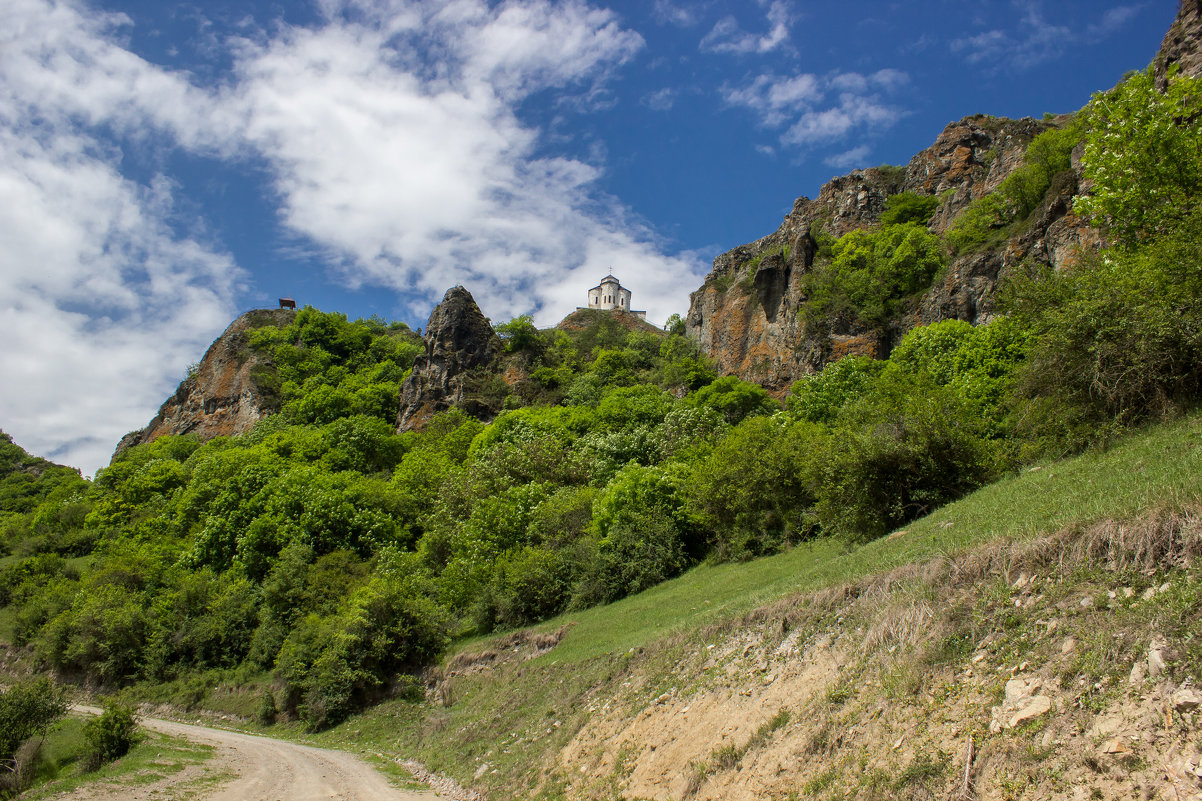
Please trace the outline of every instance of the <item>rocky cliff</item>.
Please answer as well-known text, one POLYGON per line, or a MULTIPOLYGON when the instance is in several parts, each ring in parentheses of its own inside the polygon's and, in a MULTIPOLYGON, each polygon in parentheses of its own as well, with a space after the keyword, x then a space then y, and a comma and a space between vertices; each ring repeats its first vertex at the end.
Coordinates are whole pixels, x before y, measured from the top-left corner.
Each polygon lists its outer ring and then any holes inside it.
MULTIPOLYGON (((889 196, 905 191, 942 200, 929 225, 933 233, 942 233, 968 204, 994 190, 1021 161, 1029 142, 1050 124, 1029 119, 1009 120, 976 115, 948 125, 933 144, 903 167, 861 169, 823 185, 816 199, 801 197, 773 234, 718 256, 702 288, 692 294, 687 323, 689 332, 716 361, 719 370, 783 391, 797 378, 849 353, 883 357, 887 352, 892 334, 844 325, 821 331, 808 331, 799 312, 804 301, 803 277, 814 265, 818 247, 814 236, 819 225, 835 237, 876 223, 889 196)), ((989 317, 996 278, 1004 266, 1035 251, 1063 260, 1078 228, 1071 222, 1064 223, 1065 235, 1050 242, 1042 234, 1068 214, 1067 203, 1043 210, 1041 225, 1031 226, 1023 242, 999 252, 989 251, 954 261, 946 272, 946 279, 931 290, 898 327, 955 316, 974 322, 989 317)))
POLYGON ((1181 0, 1177 17, 1164 38, 1157 57, 1154 62, 1155 75, 1162 88, 1167 78, 1168 70, 1174 65, 1178 66, 1184 73, 1192 75, 1202 75, 1202 0, 1181 0))
MULTIPOLYGON (((884 357, 900 335, 913 326, 953 318, 978 323, 993 315, 998 278, 1007 270, 1027 260, 1063 267, 1083 251, 1100 246, 1101 237, 1072 212, 1072 197, 1079 191, 1080 165, 1075 157, 1072 170, 1057 177, 1038 209, 1001 244, 952 258, 932 287, 881 330, 842 321, 809 331, 800 312, 805 301, 804 278, 819 257, 815 235, 820 229, 834 236, 876 225, 889 197, 905 191, 941 200, 928 226, 932 233, 943 234, 966 205, 996 189, 1023 160, 1029 141, 1059 120, 1004 119, 978 115, 949 124, 930 147, 915 155, 906 166, 861 169, 823 185, 816 199, 800 198, 775 232, 718 256, 703 286, 692 294, 686 328, 725 374, 735 374, 783 394, 794 380, 848 354, 884 357)), ((1154 64, 1161 75, 1173 64, 1190 74, 1202 74, 1202 0, 1184 0, 1154 64)))
POLYGON ((210 347, 199 363, 180 384, 174 394, 163 403, 157 414, 145 428, 131 432, 122 438, 115 451, 114 458, 128 448, 153 441, 162 435, 196 434, 203 440, 246 432, 263 416, 274 410, 274 399, 266 397, 260 392, 252 378, 255 371, 267 365, 262 356, 252 353, 247 344, 247 332, 252 329, 270 325, 283 327, 289 324, 296 312, 288 309, 250 311, 238 317, 210 347))
POLYGON ((402 386, 397 426, 399 431, 420 429, 438 412, 457 407, 480 419, 491 420, 497 412, 489 394, 481 385, 496 377, 492 370, 501 352, 500 341, 468 290, 460 285, 449 290, 431 314, 424 336, 425 353, 416 357, 412 371, 402 386))

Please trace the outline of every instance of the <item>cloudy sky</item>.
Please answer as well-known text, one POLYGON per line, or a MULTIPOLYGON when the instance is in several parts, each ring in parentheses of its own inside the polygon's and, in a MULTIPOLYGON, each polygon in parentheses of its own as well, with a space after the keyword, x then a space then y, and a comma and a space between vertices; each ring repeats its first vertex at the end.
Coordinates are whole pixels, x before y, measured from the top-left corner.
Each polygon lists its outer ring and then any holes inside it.
POLYGON ((287 295, 325 310, 424 324, 434 302, 456 282, 468 287, 495 323, 526 312, 548 326, 572 310, 605 273, 616 273, 655 323, 682 312, 716 254, 773 231, 796 197, 855 167, 905 162, 953 120, 978 111, 1015 117, 1073 110, 1128 71, 1148 64, 1174 15, 1176 0, 1010 0, 886 2, 882 0, 626 0, 611 3, 462 0, 3 0, 0 17, 0 426, 29 451, 94 473, 123 433, 142 426, 234 315, 287 295))

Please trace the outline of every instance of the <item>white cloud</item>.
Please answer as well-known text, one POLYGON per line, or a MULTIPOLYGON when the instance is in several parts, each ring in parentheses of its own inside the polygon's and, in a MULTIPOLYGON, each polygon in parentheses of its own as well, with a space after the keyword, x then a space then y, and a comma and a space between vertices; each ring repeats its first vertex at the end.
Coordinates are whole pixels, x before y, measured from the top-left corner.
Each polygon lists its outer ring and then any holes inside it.
POLYGON ((114 130, 147 144, 167 137, 195 148, 216 150, 224 137, 215 132, 230 121, 182 78, 155 68, 110 42, 114 29, 127 21, 118 15, 91 15, 70 5, 11 0, 0 15, 0 207, 0 305, 0 425, 30 451, 92 472, 106 463, 119 436, 144 424, 181 377, 184 368, 229 320, 238 271, 228 256, 195 236, 178 234, 172 227, 174 184, 161 175, 139 185, 120 174, 121 150, 101 130, 114 130))
POLYGON ((825 165, 840 169, 847 169, 862 166, 872 150, 869 145, 861 145, 840 153, 831 156, 823 160, 825 165))
POLYGON ((321 0, 322 21, 310 28, 279 26, 235 43, 233 72, 213 91, 145 61, 120 46, 119 31, 129 20, 50 0, 11 0, 0 13, 0 201, 9 212, 0 222, 0 375, 0 425, 28 449, 91 470, 105 463, 120 435, 146 423, 183 373, 231 318, 241 275, 231 258, 201 233, 182 231, 168 175, 135 181, 122 172, 127 148, 161 155, 145 161, 166 164, 179 149, 239 166, 254 156, 269 174, 281 225, 340 272, 347 283, 401 290, 421 315, 454 283, 464 283, 495 320, 534 310, 540 324, 550 324, 583 301, 583 291, 605 273, 615 271, 655 323, 681 311, 707 268, 696 253, 665 255, 663 243, 597 187, 603 149, 590 161, 553 154, 549 135, 520 121, 518 106, 540 91, 573 98, 563 112, 609 101, 605 79, 643 47, 641 36, 620 26, 615 15, 580 2, 453 0, 321 0))
POLYGON ((1133 5, 1119 6, 1107 10, 1099 21, 1089 25, 1086 30, 1086 38, 1091 41, 1098 41, 1123 30, 1127 23, 1145 7, 1146 3, 1138 3, 1133 5))
POLYGON ((642 98, 641 103, 652 110, 659 111, 668 111, 673 107, 677 94, 677 90, 671 87, 665 87, 665 88, 649 93, 642 98))
MULTIPOLYGON (((783 0, 772 0, 767 6, 766 14, 767 32, 759 35, 743 31, 734 16, 727 16, 719 20, 700 42, 701 50, 710 52, 743 54, 756 53, 762 54, 771 52, 788 43, 793 16, 788 3, 783 0)), ((766 4, 761 0, 761 5, 766 4)))
POLYGON ((669 24, 679 27, 692 27, 699 22, 698 10, 699 3, 694 1, 687 4, 679 4, 666 0, 655 0, 653 11, 656 20, 662 24, 669 24))
POLYGON ((455 17, 419 15, 401 27, 390 19, 339 14, 333 6, 329 24, 317 29, 290 29, 264 45, 246 51, 239 66, 238 100, 247 117, 247 138, 271 166, 285 226, 328 249, 351 282, 419 291, 421 311, 456 282, 469 287, 489 315, 501 319, 534 310, 540 323, 552 323, 581 302, 576 296, 611 269, 621 274, 654 320, 685 308, 688 291, 705 270, 693 257, 665 257, 652 237, 594 190, 601 171, 594 164, 563 157, 535 155, 541 132, 521 124, 514 109, 527 95, 547 89, 592 84, 629 59, 642 43, 637 34, 617 28, 613 15, 575 3, 506 4, 497 9, 465 0, 454 5, 455 17), (405 62, 406 52, 438 51, 440 70, 430 73, 405 62))
POLYGON ((802 147, 815 145, 842 139, 854 131, 861 136, 880 132, 893 126, 904 113, 901 109, 878 102, 873 98, 844 92, 839 97, 839 105, 820 110, 806 111, 781 137, 782 143, 802 147))
POLYGON ((992 29, 974 35, 951 40, 950 47, 951 51, 960 55, 970 64, 989 66, 992 70, 1006 67, 1021 71, 1058 57, 1083 42, 1096 43, 1122 30, 1128 21, 1142 9, 1143 3, 1113 7, 1103 12, 1101 18, 1082 29, 1050 23, 1045 17, 1041 0, 1014 0, 1017 23, 1013 30, 992 29))
POLYGON ((729 105, 746 107, 757 114, 761 125, 771 128, 786 127, 779 139, 784 145, 803 149, 841 140, 853 135, 862 137, 875 135, 891 127, 906 113, 901 108, 882 100, 881 93, 895 92, 909 82, 908 74, 894 69, 883 69, 870 74, 850 73, 835 73, 825 76, 801 74, 791 76, 761 75, 741 87, 722 87, 723 100, 729 105))

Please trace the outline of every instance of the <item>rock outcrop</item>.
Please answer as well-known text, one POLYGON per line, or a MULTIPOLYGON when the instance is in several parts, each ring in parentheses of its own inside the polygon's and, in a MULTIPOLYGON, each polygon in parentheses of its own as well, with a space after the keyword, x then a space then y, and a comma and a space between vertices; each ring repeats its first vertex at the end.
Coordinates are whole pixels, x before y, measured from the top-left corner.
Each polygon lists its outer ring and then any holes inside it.
POLYGON ((1166 85, 1168 70, 1176 64, 1184 74, 1196 76, 1202 75, 1202 0, 1181 0, 1177 17, 1164 38, 1154 64, 1154 70, 1158 85, 1162 88, 1166 85))
MULTIPOLYGON (((823 185, 816 199, 800 198, 775 233, 719 256, 703 287, 692 294, 687 327, 724 374, 734 374, 783 393, 795 379, 845 355, 886 356, 897 331, 872 331, 844 323, 823 331, 807 331, 799 312, 805 300, 802 277, 812 268, 817 253, 816 226, 836 236, 876 223, 889 196, 904 191, 942 199, 929 227, 940 234, 966 205, 994 190, 1022 160, 1028 143, 1051 124, 1031 119, 1009 120, 977 115, 948 125, 933 145, 915 156, 905 168, 864 168, 823 185)), ((1074 223, 1063 223, 1052 242, 1042 235, 1069 214, 1067 202, 1036 211, 1041 223, 1028 229, 1024 243, 1012 252, 975 254, 951 263, 944 279, 899 324, 899 328, 950 317, 976 321, 989 318, 996 279, 1005 265, 1032 254, 1067 259, 1067 246, 1083 237, 1074 223)))
POLYGON ((180 384, 174 394, 163 403, 157 414, 145 428, 131 432, 121 439, 114 453, 114 459, 130 447, 151 442, 163 435, 196 434, 203 440, 243 433, 249 430, 265 415, 275 410, 275 399, 263 395, 252 378, 256 370, 271 367, 264 357, 254 353, 248 348, 247 331, 266 326, 287 326, 297 312, 287 309, 250 311, 238 317, 209 348, 200 362, 180 384))
POLYGON ((497 377, 489 368, 494 366, 501 351, 500 341, 468 290, 460 285, 448 290, 441 302, 432 312, 424 335, 425 353, 416 357, 412 371, 402 386, 397 426, 398 431, 419 430, 438 412, 457 407, 480 419, 490 420, 498 413, 484 384, 497 377))

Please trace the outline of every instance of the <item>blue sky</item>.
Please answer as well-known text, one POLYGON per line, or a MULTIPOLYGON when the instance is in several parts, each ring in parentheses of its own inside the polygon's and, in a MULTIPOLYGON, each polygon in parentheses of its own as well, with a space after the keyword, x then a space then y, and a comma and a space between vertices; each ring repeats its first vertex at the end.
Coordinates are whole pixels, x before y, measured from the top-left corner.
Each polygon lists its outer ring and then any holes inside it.
POLYGON ((1175 13, 1175 1, 1015 0, 820 3, 803 0, 650 0, 607 3, 467 0, 154 1, 6 0, 0 9, 0 278, 0 426, 30 451, 95 472, 123 433, 143 425, 234 315, 287 295, 322 309, 424 324, 433 304, 454 283, 466 284, 495 323, 526 312, 549 326, 584 301, 586 289, 612 270, 656 323, 682 312, 718 253, 773 231, 797 197, 856 167, 906 162, 952 121, 976 112, 1016 117, 1070 111, 1151 60, 1175 13))

